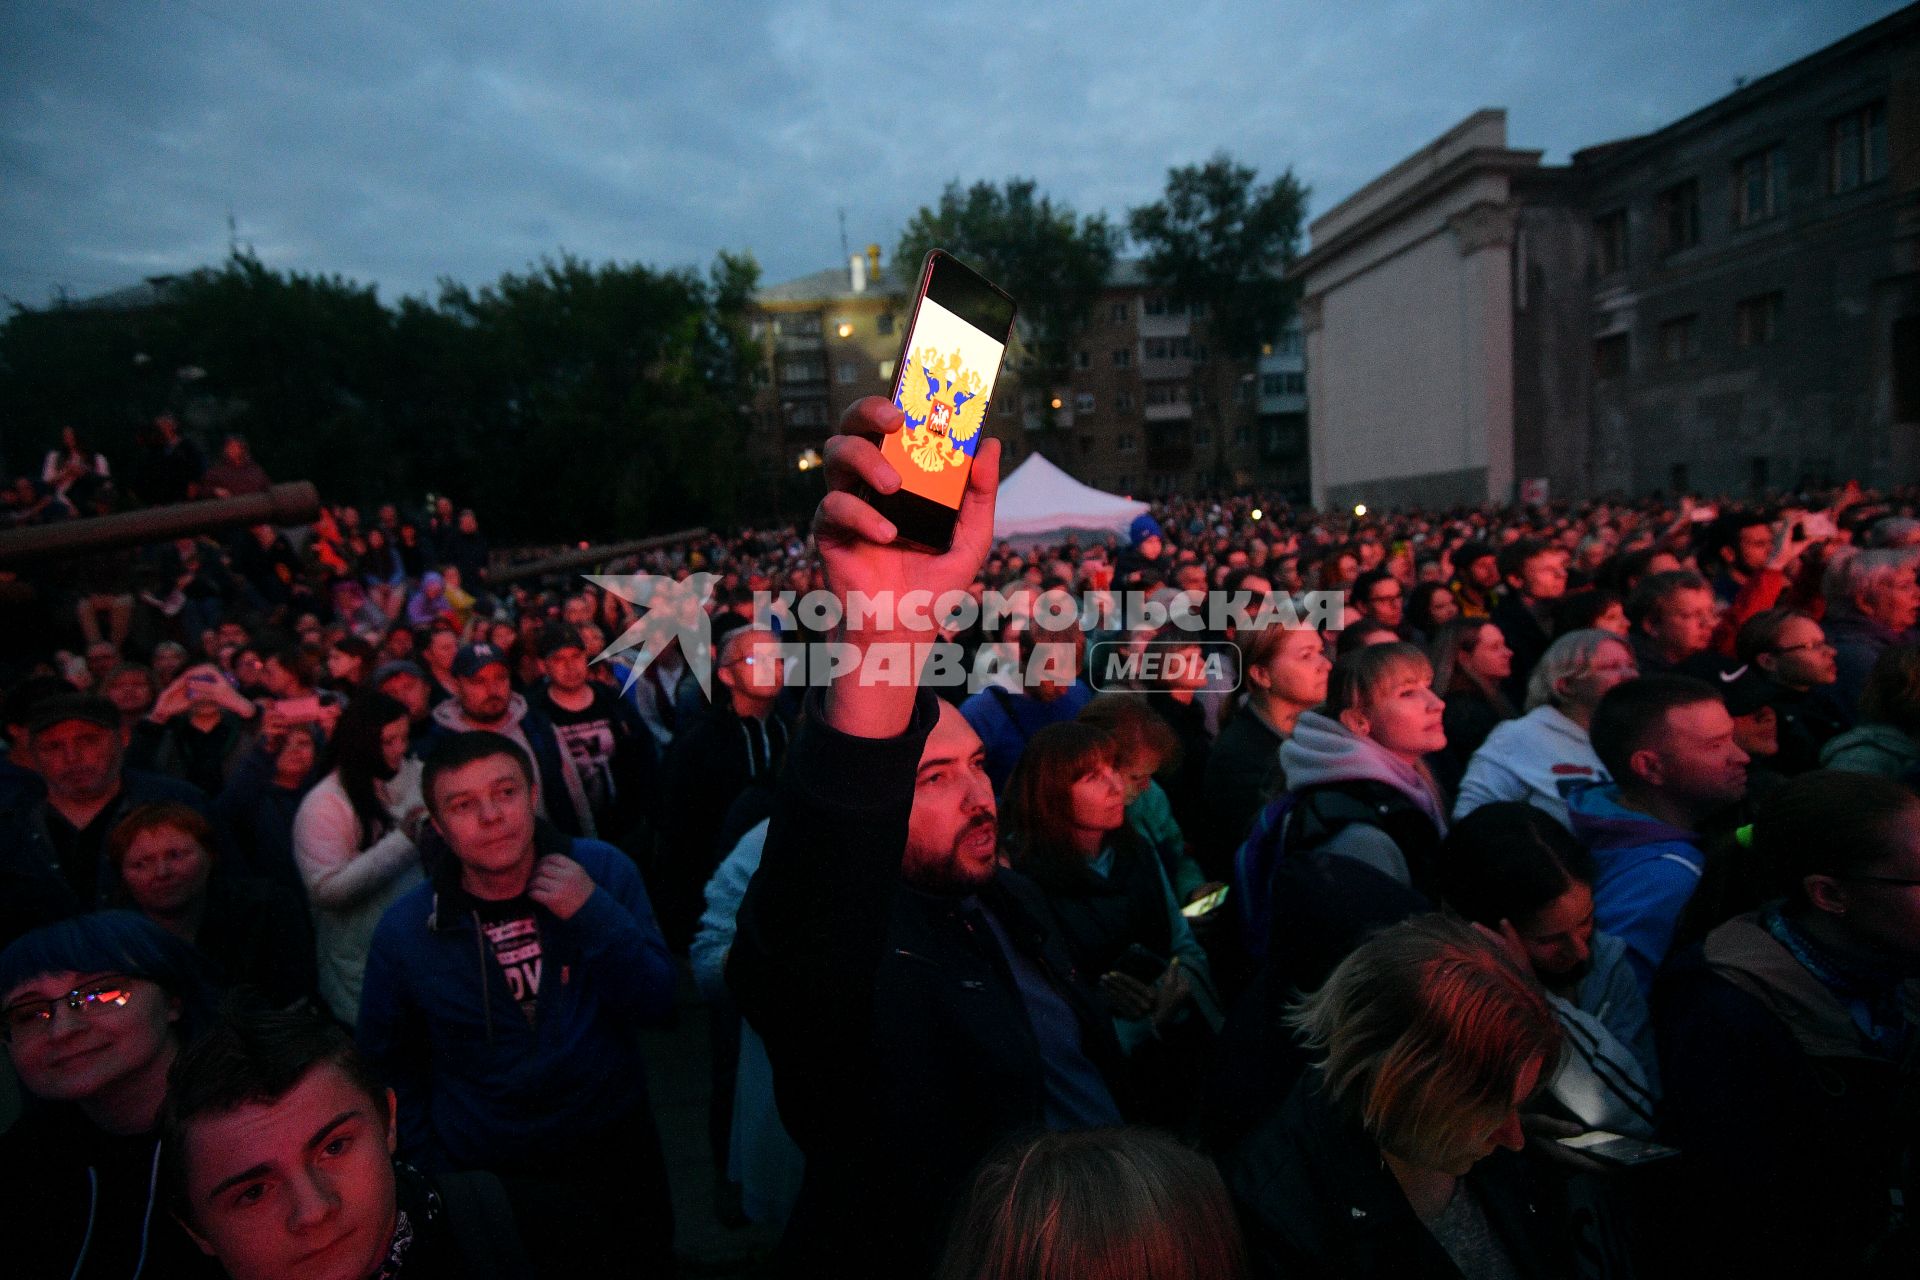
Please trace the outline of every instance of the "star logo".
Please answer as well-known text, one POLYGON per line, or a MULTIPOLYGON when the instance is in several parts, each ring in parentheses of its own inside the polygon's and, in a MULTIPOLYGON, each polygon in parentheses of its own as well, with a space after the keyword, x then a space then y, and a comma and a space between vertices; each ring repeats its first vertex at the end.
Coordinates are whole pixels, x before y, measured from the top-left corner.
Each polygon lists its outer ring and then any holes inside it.
POLYGON ((704 572, 691 574, 683 581, 650 574, 582 576, 641 609, 641 616, 591 661, 601 662, 630 653, 631 670, 621 692, 627 693, 657 656, 670 644, 678 639, 683 656, 703 693, 711 699, 712 646, 710 617, 705 607, 719 575, 704 572))

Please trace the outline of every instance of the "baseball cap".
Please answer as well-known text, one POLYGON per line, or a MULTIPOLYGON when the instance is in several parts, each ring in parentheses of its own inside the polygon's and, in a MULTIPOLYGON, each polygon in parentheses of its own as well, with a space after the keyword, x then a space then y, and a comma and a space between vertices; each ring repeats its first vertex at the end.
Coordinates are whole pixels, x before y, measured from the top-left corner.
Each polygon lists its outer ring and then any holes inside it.
POLYGON ((1737 718, 1751 715, 1774 701, 1778 688, 1766 675, 1750 664, 1729 662, 1721 662, 1713 682, 1720 693, 1730 715, 1737 718))
POLYGON ((121 728, 122 719, 119 710, 104 697, 77 693, 49 698, 33 707, 25 723, 29 733, 38 733, 59 724, 71 721, 82 721, 110 729, 121 728))
POLYGON ((459 651, 452 665, 452 673, 457 677, 470 677, 478 674, 489 665, 498 664, 505 665, 507 661, 505 654, 498 647, 486 642, 478 642, 463 646, 459 651))
POLYGON ((576 628, 563 624, 549 626, 543 629, 538 638, 536 649, 538 656, 544 659, 559 651, 569 648, 585 649, 584 642, 576 628))
POLYGON ((383 662, 374 669, 370 683, 377 688, 396 675, 409 674, 426 681, 426 672, 418 663, 403 659, 397 659, 383 662))

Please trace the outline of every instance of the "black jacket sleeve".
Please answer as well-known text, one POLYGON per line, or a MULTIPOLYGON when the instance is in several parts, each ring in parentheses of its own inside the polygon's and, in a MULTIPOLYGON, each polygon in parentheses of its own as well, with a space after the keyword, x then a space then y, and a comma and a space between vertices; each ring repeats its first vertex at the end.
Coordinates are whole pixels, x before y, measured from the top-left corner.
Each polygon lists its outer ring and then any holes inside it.
POLYGON ((763 860, 746 893, 728 966, 727 980, 746 1019, 764 1039, 775 1068, 782 1116, 803 1148, 820 1126, 840 1125, 860 1111, 872 1035, 875 977, 885 954, 889 920, 899 880, 919 758, 939 712, 935 695, 922 690, 908 729, 896 739, 860 739, 839 733, 825 725, 817 695, 792 744, 778 788, 763 860))

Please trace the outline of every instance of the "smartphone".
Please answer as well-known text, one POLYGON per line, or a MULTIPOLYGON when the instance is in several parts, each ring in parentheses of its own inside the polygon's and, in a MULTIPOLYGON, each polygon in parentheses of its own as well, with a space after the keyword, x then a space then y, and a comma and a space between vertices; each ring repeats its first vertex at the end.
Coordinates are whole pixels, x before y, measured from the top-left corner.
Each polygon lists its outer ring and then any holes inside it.
POLYGON ((290 722, 306 722, 320 719, 321 701, 317 694, 303 697, 287 699, 276 704, 276 709, 283 718, 290 722))
POLYGON ((1008 294, 941 250, 930 251, 921 270, 913 311, 896 368, 892 397, 907 419, 902 429, 884 438, 881 453, 902 477, 902 487, 892 495, 872 494, 868 500, 897 529, 899 542, 936 552, 948 550, 979 443, 983 437, 992 394, 1012 328, 1016 305, 1008 294))
POLYGON ((1593 1131, 1558 1140, 1562 1145, 1609 1164, 1628 1166, 1647 1164, 1677 1156, 1679 1152, 1673 1148, 1601 1130, 1593 1131))
POLYGON ((1182 915, 1190 919, 1197 918, 1211 913, 1223 905, 1228 895, 1229 885, 1222 886, 1189 903, 1181 908, 1182 915))
POLYGON ((1115 971, 1149 985, 1156 983, 1168 967, 1168 962, 1139 944, 1133 944, 1126 949, 1112 966, 1115 971))
POLYGON ((1828 512, 1816 512, 1806 516, 1797 532, 1797 536, 1802 540, 1810 538, 1817 539, 1835 537, 1838 531, 1836 523, 1828 512))

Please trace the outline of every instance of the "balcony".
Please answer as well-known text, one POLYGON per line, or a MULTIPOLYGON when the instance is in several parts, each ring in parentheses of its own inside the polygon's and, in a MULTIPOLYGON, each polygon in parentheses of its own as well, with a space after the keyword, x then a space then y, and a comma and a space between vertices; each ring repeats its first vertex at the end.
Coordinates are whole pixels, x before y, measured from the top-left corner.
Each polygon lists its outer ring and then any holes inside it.
POLYGON ((1193 415, 1193 407, 1191 403, 1183 401, 1169 404, 1145 404, 1142 409, 1143 418, 1149 422, 1190 421, 1193 415))
POLYGON ((810 334, 791 335, 782 333, 775 339, 775 351, 782 354, 797 352, 816 352, 824 349, 824 335, 818 332, 810 334))
POLYGON ((1140 364, 1140 377, 1146 381, 1184 380, 1191 377, 1193 368, 1193 360, 1189 357, 1170 357, 1172 358, 1143 359, 1140 364))
POLYGON ((1143 312, 1139 320, 1139 333, 1142 338, 1174 338, 1190 336, 1191 331, 1191 318, 1186 314, 1148 315, 1143 312))

